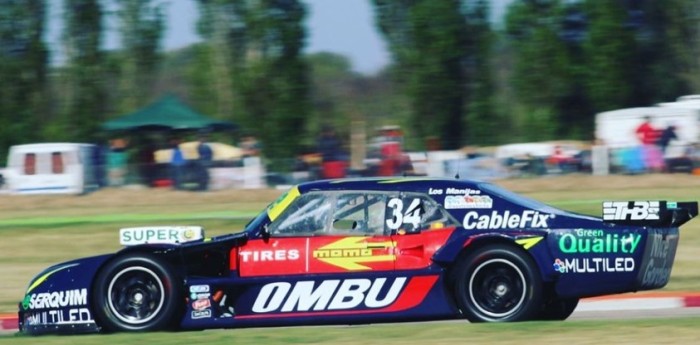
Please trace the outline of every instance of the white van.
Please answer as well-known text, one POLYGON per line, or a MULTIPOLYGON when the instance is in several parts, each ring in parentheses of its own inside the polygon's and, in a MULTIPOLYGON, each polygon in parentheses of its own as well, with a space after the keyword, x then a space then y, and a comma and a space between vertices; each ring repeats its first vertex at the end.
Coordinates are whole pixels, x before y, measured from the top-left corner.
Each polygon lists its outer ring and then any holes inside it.
POLYGON ((71 143, 43 143, 39 144, 16 145, 11 147, 9 151, 7 168, 2 171, 6 191, 13 194, 81 194, 97 187, 93 158, 97 146, 91 144, 71 143))

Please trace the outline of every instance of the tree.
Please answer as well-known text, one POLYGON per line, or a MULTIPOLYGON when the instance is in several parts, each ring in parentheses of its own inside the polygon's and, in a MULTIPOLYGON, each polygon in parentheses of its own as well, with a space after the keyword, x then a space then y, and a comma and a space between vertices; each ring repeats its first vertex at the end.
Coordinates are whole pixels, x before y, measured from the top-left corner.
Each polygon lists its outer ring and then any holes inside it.
POLYGON ((683 84, 680 92, 685 92, 700 93, 700 54, 700 3, 693 0, 673 0, 668 2, 666 10, 668 20, 664 30, 664 35, 667 39, 669 48, 673 55, 674 74, 683 84))
POLYGON ((263 149, 266 156, 273 159, 294 157, 298 151, 304 132, 298 129, 303 128, 309 111, 308 95, 309 85, 306 61, 301 57, 306 35, 303 21, 307 11, 300 0, 221 0, 199 1, 204 16, 199 25, 200 32, 210 43, 214 43, 203 57, 211 59, 212 71, 217 70, 216 94, 220 102, 231 87, 237 107, 226 105, 220 109, 231 109, 234 121, 242 123, 246 130, 260 137, 264 144, 263 149), (261 130, 262 123, 265 130, 261 130))
POLYGON ((453 149, 459 147, 465 141, 461 124, 464 111, 466 78, 463 67, 466 54, 466 28, 460 2, 456 0, 439 1, 423 0, 373 0, 377 25, 389 44, 390 50, 397 64, 397 80, 404 85, 411 104, 412 111, 408 122, 412 133, 421 138, 438 136, 444 148, 453 149))
POLYGON ((117 13, 119 20, 119 28, 121 35, 122 54, 121 65, 121 84, 118 111, 124 112, 132 111, 146 103, 150 95, 160 59, 159 54, 159 49, 164 29, 164 18, 162 4, 153 4, 153 0, 115 0, 119 6, 117 13))
POLYGON ((106 106, 105 102, 106 96, 102 65, 104 55, 101 49, 103 27, 102 25, 103 11, 99 0, 64 0, 64 20, 65 26, 62 37, 67 59, 66 65, 63 69, 63 79, 65 84, 62 117, 52 130, 50 135, 57 140, 69 140, 88 141, 95 140, 101 123, 105 118, 106 106))
POLYGON ((641 73, 637 73, 638 81, 634 84, 640 86, 640 90, 635 93, 637 104, 643 102, 647 103, 673 100, 680 95, 691 92, 700 92, 700 60, 697 58, 700 54, 700 5, 697 1, 687 0, 671 0, 663 2, 651 1, 645 1, 633 4, 638 6, 629 8, 630 16, 630 25, 635 32, 635 36, 640 49, 634 58, 641 64, 641 73))
POLYGON ((506 16, 506 31, 512 45, 515 57, 512 83, 517 101, 513 120, 520 137, 525 140, 538 140, 553 139, 560 131, 558 114, 567 110, 558 108, 561 100, 571 93, 574 86, 571 59, 565 42, 560 38, 561 26, 564 16, 563 8, 558 0, 552 1, 526 1, 513 3, 508 9, 506 16))
POLYGON ((620 2, 614 1, 603 1, 587 0, 585 4, 585 9, 590 19, 587 37, 583 43, 583 55, 585 59, 585 70, 586 92, 596 112, 626 107, 634 104, 635 71, 639 67, 635 53, 639 50, 631 27, 627 25, 627 12, 620 2))
POLYGON ((46 85, 48 62, 48 52, 42 40, 46 18, 46 5, 44 0, 0 0, 0 157, 6 157, 6 151, 9 146, 38 139, 40 134, 36 129, 40 123, 47 120, 47 94, 46 85))
POLYGON ((309 109, 308 98, 309 85, 307 64, 302 55, 306 33, 303 23, 306 13, 304 5, 299 0, 262 0, 259 5, 253 7, 250 23, 250 42, 249 53, 252 57, 250 62, 243 94, 246 100, 245 106, 251 123, 259 124, 261 120, 266 124, 266 130, 258 134, 266 144, 264 151, 269 158, 293 158, 298 152, 300 140, 304 134, 299 128, 304 128, 309 109))
POLYGON ((212 114, 239 122, 243 121, 243 112, 239 110, 242 106, 241 101, 236 89, 240 87, 246 58, 249 3, 244 0, 198 0, 200 15, 197 25, 198 33, 205 39, 205 43, 197 46, 197 57, 191 73, 192 80, 196 86, 194 90, 195 102, 212 114))
POLYGON ((465 3, 465 16, 467 23, 467 48, 471 55, 467 58, 466 71, 469 80, 468 89, 469 100, 465 128, 469 144, 480 145, 489 145, 498 143, 501 139, 499 134, 506 132, 507 124, 497 112, 495 105, 495 80, 493 74, 494 69, 493 46, 496 37, 492 31, 489 21, 489 2, 485 0, 478 0, 465 3))

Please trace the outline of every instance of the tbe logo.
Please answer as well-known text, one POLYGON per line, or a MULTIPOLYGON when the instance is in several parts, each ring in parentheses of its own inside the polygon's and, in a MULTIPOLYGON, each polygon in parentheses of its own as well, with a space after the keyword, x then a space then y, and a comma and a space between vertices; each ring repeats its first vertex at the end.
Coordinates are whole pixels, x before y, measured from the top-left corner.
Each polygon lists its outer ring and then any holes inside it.
POLYGON ((623 202, 618 202, 608 201, 603 203, 603 220, 659 220, 660 205, 660 201, 645 201, 623 202))

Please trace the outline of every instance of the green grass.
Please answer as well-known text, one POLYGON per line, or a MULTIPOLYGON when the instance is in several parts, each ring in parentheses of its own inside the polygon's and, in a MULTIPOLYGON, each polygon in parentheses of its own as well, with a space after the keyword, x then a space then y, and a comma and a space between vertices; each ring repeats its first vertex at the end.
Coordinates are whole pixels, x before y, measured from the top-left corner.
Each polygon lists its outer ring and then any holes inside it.
POLYGON ((0 336, 0 344, 25 344, 62 345, 107 344, 189 345, 194 343, 215 345, 232 344, 240 345, 253 344, 381 344, 385 345, 402 344, 555 344, 658 344, 665 343, 694 344, 700 337, 699 318, 648 319, 646 320, 607 320, 603 321, 581 320, 562 322, 534 322, 503 324, 470 324, 462 321, 434 323, 384 324, 352 326, 257 328, 168 333, 93 335, 76 336, 72 337, 58 336, 29 337, 12 335, 0 336))

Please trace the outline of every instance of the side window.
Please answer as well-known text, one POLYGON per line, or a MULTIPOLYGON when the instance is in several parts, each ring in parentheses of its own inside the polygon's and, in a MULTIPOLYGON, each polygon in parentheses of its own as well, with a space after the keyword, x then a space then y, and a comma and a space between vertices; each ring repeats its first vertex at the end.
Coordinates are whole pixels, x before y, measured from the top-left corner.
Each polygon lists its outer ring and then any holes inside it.
POLYGON ((34 153, 29 153, 25 155, 24 160, 24 168, 23 170, 25 175, 32 175, 36 174, 36 154, 34 153))
POLYGON ((296 236, 323 233, 329 224, 329 219, 331 208, 331 202, 329 202, 327 195, 321 194, 307 194, 299 197, 270 225, 270 234, 280 236, 296 236))
POLYGON ((61 152, 54 152, 52 153, 51 154, 51 170, 53 174, 63 174, 64 172, 64 167, 63 156, 61 152))
POLYGON ((342 194, 336 197, 336 205, 333 217, 331 232, 333 234, 364 235, 384 235, 384 214, 386 199, 383 195, 379 194, 352 193, 350 194, 342 194))
POLYGON ((388 229, 393 232, 398 233, 410 233, 425 230, 436 229, 451 225, 455 222, 431 199, 423 195, 415 194, 405 194, 405 195, 390 197, 387 203, 385 222, 388 229))

